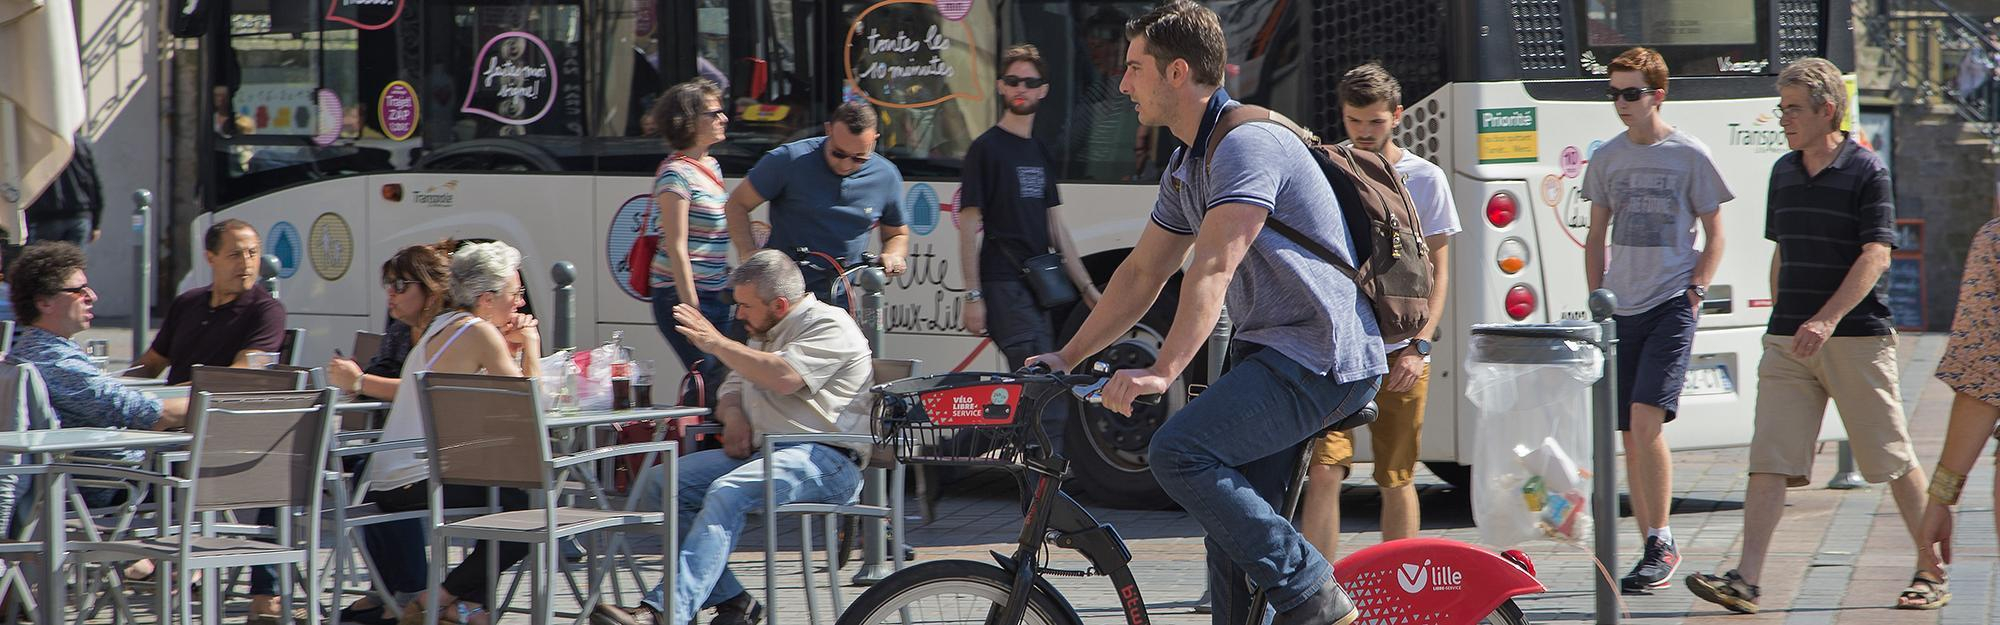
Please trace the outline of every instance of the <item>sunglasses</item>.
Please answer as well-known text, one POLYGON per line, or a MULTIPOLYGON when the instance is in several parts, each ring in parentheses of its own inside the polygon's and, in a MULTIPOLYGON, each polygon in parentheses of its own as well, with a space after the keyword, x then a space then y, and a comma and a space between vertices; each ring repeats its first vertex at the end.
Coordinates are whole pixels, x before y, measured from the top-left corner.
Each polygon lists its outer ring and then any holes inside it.
POLYGON ((865 164, 872 158, 872 154, 850 154, 828 144, 827 148, 831 156, 838 160, 848 160, 858 164, 865 164))
POLYGON ((87 284, 74 287, 63 288, 55 289, 59 292, 81 295, 88 293, 94 293, 94 290, 87 284))
POLYGON ((1622 97, 1626 102, 1634 102, 1638 101, 1648 94, 1659 91, 1659 89, 1647 87, 1647 88, 1632 87, 1623 89, 1613 88, 1606 88, 1605 95, 1609 98, 1614 101, 1622 97))
POLYGON ((393 290, 394 293, 399 294, 405 293, 413 286, 420 283, 414 280, 394 280, 392 281, 385 281, 382 285, 386 288, 393 290))
POLYGON ((724 117, 725 113, 724 109, 715 109, 711 110, 698 112, 698 116, 711 119, 724 117))
POLYGON ((1001 78, 1002 83, 1010 87, 1015 87, 1020 86, 1024 83, 1029 89, 1038 88, 1049 83, 1046 79, 1038 77, 1023 77, 1012 75, 1006 75, 1001 78))

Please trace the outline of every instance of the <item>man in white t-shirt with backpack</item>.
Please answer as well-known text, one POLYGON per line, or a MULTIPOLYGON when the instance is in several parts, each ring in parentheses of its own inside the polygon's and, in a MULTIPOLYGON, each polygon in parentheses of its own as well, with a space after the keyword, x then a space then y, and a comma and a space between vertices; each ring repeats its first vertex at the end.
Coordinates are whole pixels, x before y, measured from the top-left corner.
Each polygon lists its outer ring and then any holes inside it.
MULTIPOLYGON (((1347 72, 1338 86, 1345 128, 1353 148, 1379 153, 1393 163, 1411 197, 1426 244, 1432 255, 1428 321, 1413 339, 1385 344, 1389 371, 1376 398, 1378 417, 1369 427, 1374 459, 1373 475, 1382 495, 1381 531, 1384 541, 1415 537, 1421 521, 1418 499, 1412 480, 1420 446, 1420 433, 1428 392, 1431 341, 1443 312, 1448 272, 1447 247, 1450 237, 1461 229, 1444 170, 1396 145, 1392 135, 1403 114, 1399 82, 1379 64, 1367 63, 1347 72)), ((1329 434, 1316 444, 1300 522, 1302 534, 1330 560, 1336 557, 1340 524, 1339 497, 1342 482, 1351 471, 1353 452, 1352 434, 1344 431, 1329 434)))

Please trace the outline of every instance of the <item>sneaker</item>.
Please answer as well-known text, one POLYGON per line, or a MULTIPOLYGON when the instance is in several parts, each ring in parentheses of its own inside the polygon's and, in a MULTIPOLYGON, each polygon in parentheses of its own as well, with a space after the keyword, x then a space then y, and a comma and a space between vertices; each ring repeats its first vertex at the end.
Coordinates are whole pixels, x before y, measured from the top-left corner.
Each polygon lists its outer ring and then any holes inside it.
POLYGON ((1686 577, 1686 583, 1692 593, 1702 599, 1722 606, 1732 611, 1751 615, 1758 611, 1757 603, 1760 593, 1759 587, 1746 583, 1736 570, 1731 570, 1721 576, 1697 573, 1686 577))
POLYGON ((1681 560, 1673 543, 1650 536, 1646 538, 1644 553, 1631 572, 1621 580, 1621 590, 1626 593, 1643 593, 1668 586, 1681 560))

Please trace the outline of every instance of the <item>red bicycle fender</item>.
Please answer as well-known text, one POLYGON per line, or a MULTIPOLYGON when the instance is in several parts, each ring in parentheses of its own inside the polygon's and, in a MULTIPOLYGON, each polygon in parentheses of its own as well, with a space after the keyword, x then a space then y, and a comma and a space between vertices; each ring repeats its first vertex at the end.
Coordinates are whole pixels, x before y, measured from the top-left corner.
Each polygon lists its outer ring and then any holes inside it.
POLYGON ((1547 589, 1523 568, 1482 547, 1438 538, 1416 538, 1383 543, 1355 552, 1335 564, 1335 576, 1361 609, 1360 623, 1414 622, 1443 624, 1476 623, 1513 597, 1543 592, 1547 589))

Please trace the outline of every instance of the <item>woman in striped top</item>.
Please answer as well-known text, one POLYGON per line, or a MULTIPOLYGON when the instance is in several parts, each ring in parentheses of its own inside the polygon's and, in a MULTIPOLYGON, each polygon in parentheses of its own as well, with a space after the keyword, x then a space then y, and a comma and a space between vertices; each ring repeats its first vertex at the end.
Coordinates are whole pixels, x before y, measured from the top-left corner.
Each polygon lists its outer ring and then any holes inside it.
MULTIPOLYGON (((681 302, 693 303, 710 322, 734 337, 733 314, 722 293, 727 286, 730 243, 725 223, 726 192, 717 161, 708 154, 710 148, 724 139, 727 120, 720 89, 710 81, 698 79, 672 86, 655 103, 648 115, 674 151, 657 168, 653 193, 657 208, 648 231, 659 236, 658 251, 651 263, 652 304, 656 323, 687 369, 703 373, 703 388, 719 387, 720 362, 697 349, 675 329, 672 309, 681 302)), ((713 404, 713 394, 690 389, 682 404, 713 404)))

